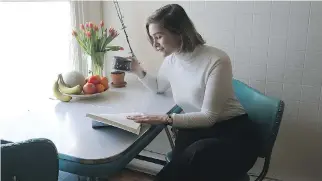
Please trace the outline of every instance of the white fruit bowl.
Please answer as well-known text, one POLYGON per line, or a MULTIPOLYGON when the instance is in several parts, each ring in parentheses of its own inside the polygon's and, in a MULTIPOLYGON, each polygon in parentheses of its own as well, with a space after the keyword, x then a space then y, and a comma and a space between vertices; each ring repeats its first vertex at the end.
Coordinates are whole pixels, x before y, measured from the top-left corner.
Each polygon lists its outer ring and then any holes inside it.
POLYGON ((80 94, 63 94, 66 95, 71 96, 73 98, 85 99, 92 98, 96 97, 105 93, 109 90, 108 89, 104 91, 104 92, 92 94, 84 94, 83 92, 80 94))

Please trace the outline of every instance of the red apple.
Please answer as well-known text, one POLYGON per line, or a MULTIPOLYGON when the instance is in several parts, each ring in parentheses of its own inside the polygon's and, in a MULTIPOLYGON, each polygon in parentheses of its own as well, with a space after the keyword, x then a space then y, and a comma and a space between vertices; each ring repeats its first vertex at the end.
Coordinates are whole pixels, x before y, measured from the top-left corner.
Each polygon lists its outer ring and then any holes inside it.
POLYGON ((86 94, 92 94, 96 93, 96 88, 95 84, 87 82, 83 87, 83 92, 86 94))
POLYGON ((89 77, 87 82, 89 83, 98 84, 99 84, 101 80, 100 76, 96 75, 91 76, 89 77))

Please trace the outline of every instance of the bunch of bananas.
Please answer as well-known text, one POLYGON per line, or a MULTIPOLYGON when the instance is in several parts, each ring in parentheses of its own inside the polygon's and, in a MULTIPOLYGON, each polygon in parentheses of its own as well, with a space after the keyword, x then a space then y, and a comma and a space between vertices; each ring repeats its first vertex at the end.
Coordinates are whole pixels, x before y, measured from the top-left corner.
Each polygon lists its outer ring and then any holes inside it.
POLYGON ((67 94, 80 94, 82 91, 82 87, 81 85, 77 85, 73 87, 68 87, 63 80, 62 76, 63 75, 59 74, 57 79, 54 83, 53 88, 53 95, 59 100, 63 102, 68 102, 73 98, 67 94))

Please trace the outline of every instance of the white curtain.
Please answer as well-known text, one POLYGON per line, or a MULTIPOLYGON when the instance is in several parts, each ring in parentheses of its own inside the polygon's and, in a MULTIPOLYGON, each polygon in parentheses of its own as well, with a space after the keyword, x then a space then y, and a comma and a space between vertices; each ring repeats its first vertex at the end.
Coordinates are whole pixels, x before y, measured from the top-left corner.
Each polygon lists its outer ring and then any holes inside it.
MULTIPOLYGON (((70 53, 71 67, 72 69, 81 72, 85 77, 88 73, 87 72, 87 62, 83 55, 83 53, 75 38, 71 38, 70 49, 70 53)), ((72 1, 70 2, 71 14, 71 24, 73 28, 79 28, 80 23, 84 23, 85 19, 86 13, 84 5, 84 1, 72 1)))
MULTIPOLYGON (((80 23, 84 23, 87 21, 91 21, 96 23, 97 25, 102 19, 103 21, 103 16, 102 7, 103 3, 100 1, 80 1, 72 0, 70 1, 71 5, 70 4, 71 12, 71 19, 72 27, 75 28, 79 28, 80 23)), ((71 41, 70 47, 70 51, 71 66, 72 69, 78 71, 82 73, 86 76, 88 75, 87 58, 87 57, 83 52, 74 37, 71 41)))

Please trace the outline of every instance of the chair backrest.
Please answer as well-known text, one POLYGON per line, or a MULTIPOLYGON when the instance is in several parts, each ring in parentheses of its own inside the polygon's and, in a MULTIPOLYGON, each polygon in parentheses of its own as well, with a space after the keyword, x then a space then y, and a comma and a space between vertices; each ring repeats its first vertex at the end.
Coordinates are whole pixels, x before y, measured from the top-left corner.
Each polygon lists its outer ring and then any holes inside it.
POLYGON ((58 181, 59 170, 59 166, 58 153, 56 147, 52 141, 45 139, 37 138, 13 143, 5 140, 1 140, 0 144, 1 148, 1 180, 6 181, 13 180, 14 176, 17 180, 28 181, 58 181))
POLYGON ((270 156, 278 133, 283 114, 284 110, 284 101, 276 99, 265 95, 255 89, 250 87, 244 83, 238 80, 234 79, 233 84, 234 91, 237 98, 240 102, 248 114, 251 120, 258 125, 258 132, 260 137, 259 139, 262 144, 260 150, 260 157, 268 157, 270 156))

